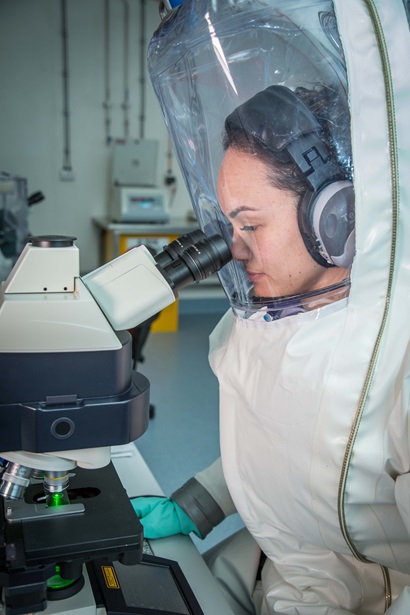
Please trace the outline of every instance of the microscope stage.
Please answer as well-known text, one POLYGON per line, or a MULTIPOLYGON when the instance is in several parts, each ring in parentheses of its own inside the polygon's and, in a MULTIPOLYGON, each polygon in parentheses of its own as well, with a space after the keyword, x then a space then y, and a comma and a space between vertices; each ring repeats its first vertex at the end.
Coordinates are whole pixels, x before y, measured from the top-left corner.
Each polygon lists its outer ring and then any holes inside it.
MULTIPOLYGON (((136 563, 141 560, 142 546, 142 527, 133 509, 128 497, 111 462, 108 466, 95 470, 75 469, 75 475, 70 480, 68 491, 71 504, 83 504, 85 511, 73 514, 47 515, 40 518, 6 523, 6 542, 16 545, 12 552, 19 554, 24 553, 24 562, 18 554, 15 560, 9 562, 11 569, 20 566, 35 566, 67 560, 80 560, 87 561, 103 557, 122 560, 125 556, 126 563, 136 563)), ((42 483, 29 485, 24 499, 27 507, 33 506, 44 496, 42 483)))

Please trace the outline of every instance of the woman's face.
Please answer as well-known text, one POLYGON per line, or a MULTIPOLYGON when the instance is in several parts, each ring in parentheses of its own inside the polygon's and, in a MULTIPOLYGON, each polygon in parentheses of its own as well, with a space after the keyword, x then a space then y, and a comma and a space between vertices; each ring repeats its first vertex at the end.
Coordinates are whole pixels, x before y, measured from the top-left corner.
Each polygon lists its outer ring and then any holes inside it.
POLYGON ((241 261, 254 287, 254 295, 262 297, 278 297, 302 293, 323 288, 347 278, 350 274, 347 270, 339 268, 324 268, 317 264, 307 251, 299 230, 297 216, 297 205, 298 197, 292 192, 272 186, 267 177, 267 166, 255 156, 229 148, 224 156, 218 179, 218 199, 223 212, 233 226, 232 255, 234 260, 241 261))

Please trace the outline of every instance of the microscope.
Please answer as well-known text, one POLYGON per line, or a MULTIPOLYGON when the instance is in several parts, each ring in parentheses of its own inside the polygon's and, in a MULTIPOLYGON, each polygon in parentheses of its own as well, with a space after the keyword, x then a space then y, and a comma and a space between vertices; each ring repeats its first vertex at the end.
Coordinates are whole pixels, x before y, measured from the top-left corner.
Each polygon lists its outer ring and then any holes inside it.
MULTIPOLYGON (((149 381, 141 374, 132 370, 131 337, 128 331, 176 300, 179 290, 192 282, 197 283, 216 272, 231 259, 230 251, 222 236, 208 237, 198 229, 173 241, 154 257, 145 246, 136 247, 85 276, 79 276, 79 251, 74 242, 76 238, 56 235, 31 237, 0 290, 0 615, 18 615, 42 611, 84 591, 85 578, 91 588, 93 603, 86 613, 104 612, 103 587, 116 582, 119 565, 125 570, 138 568, 142 559, 143 530, 111 461, 111 447, 135 441, 147 430, 149 410, 149 381)), ((147 610, 130 610, 122 606, 112 608, 111 612, 152 613, 147 610)), ((53 612, 65 612, 64 607, 55 607, 53 612)))

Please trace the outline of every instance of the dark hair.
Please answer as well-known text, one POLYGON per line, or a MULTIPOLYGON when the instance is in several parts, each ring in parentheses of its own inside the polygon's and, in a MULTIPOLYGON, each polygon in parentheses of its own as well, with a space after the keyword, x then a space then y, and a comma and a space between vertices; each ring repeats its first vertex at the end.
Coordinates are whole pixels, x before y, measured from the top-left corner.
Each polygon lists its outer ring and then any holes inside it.
MULTIPOLYGON (((243 153, 257 156, 267 167, 267 179, 275 187, 286 190, 290 190, 300 197, 304 195, 309 187, 306 177, 284 148, 270 147, 270 136, 266 137, 266 132, 276 128, 276 121, 283 122, 283 118, 275 119, 276 110, 270 109, 268 97, 261 98, 277 85, 258 94, 236 109, 226 120, 222 141, 224 150, 231 148, 243 153)), ((313 89, 297 88, 294 93, 314 115, 318 123, 318 131, 323 142, 332 156, 338 161, 347 179, 351 177, 351 159, 350 150, 349 113, 346 106, 342 105, 337 92, 332 88, 321 85, 313 89), (337 142, 334 133, 337 128, 337 142)), ((279 89, 286 89, 279 85, 279 89)))

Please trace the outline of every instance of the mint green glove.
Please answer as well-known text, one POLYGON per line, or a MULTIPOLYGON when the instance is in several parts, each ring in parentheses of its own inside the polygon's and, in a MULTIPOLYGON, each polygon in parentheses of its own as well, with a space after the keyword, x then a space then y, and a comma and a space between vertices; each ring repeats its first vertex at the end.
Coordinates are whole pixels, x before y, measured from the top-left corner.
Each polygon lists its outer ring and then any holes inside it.
POLYGON ((169 498, 153 496, 144 496, 131 499, 131 503, 144 528, 144 537, 150 539, 160 538, 178 534, 188 535, 190 532, 194 532, 198 537, 201 537, 197 528, 188 516, 176 502, 169 498))

